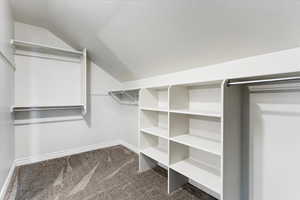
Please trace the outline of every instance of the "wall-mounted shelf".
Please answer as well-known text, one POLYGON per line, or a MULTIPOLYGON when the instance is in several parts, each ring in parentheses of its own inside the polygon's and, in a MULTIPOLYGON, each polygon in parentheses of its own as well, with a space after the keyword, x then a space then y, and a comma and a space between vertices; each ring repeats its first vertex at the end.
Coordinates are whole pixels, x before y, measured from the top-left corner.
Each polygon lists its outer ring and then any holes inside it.
POLYGON ((141 132, 147 133, 152 135, 166 139, 168 139, 168 130, 167 128, 163 128, 154 126, 153 127, 143 128, 141 128, 141 132))
POLYGON ((164 112, 168 112, 168 109, 151 107, 140 107, 141 110, 147 111, 151 111, 164 112))
POLYGON ((12 109, 13 112, 45 111, 50 110, 81 110, 84 116, 87 112, 87 50, 78 51, 41 44, 17 40, 11 40, 11 44, 15 49, 15 58, 17 66, 17 69, 15 73, 15 88, 16 105, 36 105, 34 106, 17 106, 12 109), (68 81, 66 81, 65 74, 69 74, 68 81), (32 94, 34 94, 35 98, 31 98, 32 94), (28 71, 30 71, 30 76, 28 76, 28 71), (59 59, 61 58, 69 58, 67 59, 59 59), (40 106, 42 105, 50 105, 48 106, 40 106), (64 105, 62 106, 55 106, 57 105, 64 105))
POLYGON ((35 43, 17 40, 11 40, 11 44, 17 49, 21 50, 37 52, 51 54, 63 55, 70 56, 83 56, 85 52, 81 51, 76 51, 67 49, 59 48, 42 44, 35 43))
POLYGON ((120 104, 125 105, 138 105, 139 97, 139 89, 133 89, 131 90, 121 90, 109 91, 109 95, 120 104))
POLYGON ((169 107, 168 96, 168 86, 164 86, 164 87, 142 89, 140 93, 140 107, 145 110, 162 111, 168 111, 169 107))
POLYGON ((38 106, 22 107, 13 107, 12 110, 14 112, 24 112, 37 111, 41 111, 58 110, 80 110, 84 109, 84 105, 67 105, 65 106, 38 106))
POLYGON ((209 117, 220 118, 221 116, 221 114, 216 112, 214 113, 210 111, 199 111, 184 109, 178 109, 176 110, 170 110, 170 113, 185 114, 192 115, 196 115, 209 117))

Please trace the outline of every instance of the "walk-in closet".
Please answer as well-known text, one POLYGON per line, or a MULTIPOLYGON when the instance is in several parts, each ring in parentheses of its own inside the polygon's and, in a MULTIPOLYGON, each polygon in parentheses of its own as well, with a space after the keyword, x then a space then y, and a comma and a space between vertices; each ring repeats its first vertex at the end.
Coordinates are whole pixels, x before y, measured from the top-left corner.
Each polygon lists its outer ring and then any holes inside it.
POLYGON ((295 200, 300 199, 298 188, 300 162, 297 158, 300 152, 300 138, 297 127, 300 120, 300 21, 300 2, 296 0, 253 0, 248 2, 235 0, 222 1, 170 0, 93 0, 85 1, 57 0, 0 0, 0 200, 295 200))

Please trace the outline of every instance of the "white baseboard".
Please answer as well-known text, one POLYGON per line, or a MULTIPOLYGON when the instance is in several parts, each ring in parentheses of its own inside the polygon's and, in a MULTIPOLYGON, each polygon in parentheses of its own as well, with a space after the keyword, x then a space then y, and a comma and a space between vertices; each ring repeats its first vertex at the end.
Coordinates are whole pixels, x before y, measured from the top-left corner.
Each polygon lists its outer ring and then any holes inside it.
POLYGON ((89 145, 82 147, 65 150, 61 151, 48 153, 40 155, 25 157, 16 159, 15 162, 16 166, 26 165, 43 161, 73 155, 81 153, 109 147, 117 145, 122 145, 131 150, 135 152, 138 152, 137 148, 132 145, 127 143, 123 141, 115 140, 117 141, 113 141, 96 144, 89 145))
POLYGON ((104 142, 102 143, 89 145, 77 148, 70 149, 66 150, 48 153, 40 155, 18 158, 15 160, 16 166, 26 165, 43 161, 52 159, 59 158, 67 156, 73 155, 81 153, 95 150, 113 146, 118 145, 121 143, 118 141, 112 141, 108 142, 104 142))
POLYGON ((5 195, 9 185, 12 179, 13 174, 16 167, 15 162, 13 162, 8 174, 6 179, 1 189, 0 194, 0 200, 4 200, 5 195))
POLYGON ((138 147, 135 146, 126 142, 121 140, 120 142, 120 146, 121 145, 138 154, 139 154, 139 150, 138 147))

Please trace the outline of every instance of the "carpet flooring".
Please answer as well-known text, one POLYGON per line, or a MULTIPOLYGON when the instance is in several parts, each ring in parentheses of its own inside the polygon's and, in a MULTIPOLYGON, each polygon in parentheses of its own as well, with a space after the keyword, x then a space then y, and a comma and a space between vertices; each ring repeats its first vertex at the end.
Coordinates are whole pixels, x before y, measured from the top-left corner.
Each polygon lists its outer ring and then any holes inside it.
POLYGON ((188 184, 172 193, 167 195, 167 171, 159 167, 142 173, 138 173, 138 155, 122 146, 116 146, 107 148, 51 160, 19 167, 15 171, 12 180, 4 200, 215 200, 215 198, 188 184))

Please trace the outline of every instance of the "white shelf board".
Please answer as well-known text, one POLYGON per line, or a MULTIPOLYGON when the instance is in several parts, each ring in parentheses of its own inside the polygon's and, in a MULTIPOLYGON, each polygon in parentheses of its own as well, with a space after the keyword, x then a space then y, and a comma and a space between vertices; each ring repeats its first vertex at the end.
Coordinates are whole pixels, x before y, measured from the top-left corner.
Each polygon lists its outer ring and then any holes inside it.
POLYGON ((83 107, 83 105, 61 105, 57 106, 14 106, 12 109, 13 112, 20 112, 35 111, 39 111, 56 110, 67 110, 82 109, 83 107))
POLYGON ((150 127, 148 128, 142 128, 140 131, 159 137, 166 139, 168 139, 168 130, 164 128, 158 127, 150 127))
POLYGON ((222 154, 222 147, 221 143, 213 140, 201 137, 188 134, 183 134, 185 135, 182 135, 171 138, 171 142, 172 141, 186 145, 191 147, 205 151, 209 153, 215 154, 221 156, 222 154))
POLYGON ((164 112, 168 112, 168 109, 166 108, 152 107, 140 107, 140 110, 153 111, 164 112))
POLYGON ((215 173, 213 172, 217 170, 207 166, 203 164, 190 159, 187 159, 174 164, 170 166, 170 168, 187 177, 193 180, 208 189, 220 195, 221 191, 221 177, 215 173))
POLYGON ((148 147, 150 148, 146 148, 140 152, 147 156, 158 162, 162 163, 163 165, 168 166, 168 156, 167 152, 163 151, 164 150, 157 148, 159 147, 148 147))
POLYGON ((59 48, 60 47, 55 47, 47 45, 35 43, 22 41, 18 40, 12 40, 11 43, 13 45, 17 48, 21 48, 20 49, 24 48, 29 49, 32 51, 37 51, 35 52, 44 51, 50 53, 59 53, 73 55, 77 56, 81 56, 84 54, 83 51, 79 51, 67 49, 59 48))
POLYGON ((169 111, 172 113, 182 114, 195 115, 204 116, 217 118, 221 118, 221 114, 216 112, 204 111, 195 110, 183 109, 173 109, 169 111))

